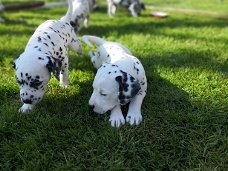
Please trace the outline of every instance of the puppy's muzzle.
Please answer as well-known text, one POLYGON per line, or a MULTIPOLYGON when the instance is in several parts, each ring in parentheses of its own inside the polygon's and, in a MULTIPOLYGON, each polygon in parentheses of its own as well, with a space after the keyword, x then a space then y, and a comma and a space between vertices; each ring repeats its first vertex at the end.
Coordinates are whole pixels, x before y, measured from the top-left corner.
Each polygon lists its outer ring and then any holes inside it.
POLYGON ((32 100, 28 99, 22 99, 22 101, 26 104, 32 104, 32 100))

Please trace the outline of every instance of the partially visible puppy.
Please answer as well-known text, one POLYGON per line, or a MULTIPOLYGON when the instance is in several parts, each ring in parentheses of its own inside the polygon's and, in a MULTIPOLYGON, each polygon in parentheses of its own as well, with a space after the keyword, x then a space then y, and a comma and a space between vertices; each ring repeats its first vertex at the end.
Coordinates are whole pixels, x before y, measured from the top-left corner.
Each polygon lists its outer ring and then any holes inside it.
MULTIPOLYGON (((4 7, 1 1, 1 0, 0 1, 0 12, 4 10, 4 7)), ((4 22, 5 20, 4 19, 0 17, 0 22, 4 22)))
POLYGON ((125 123, 125 119, 123 115, 121 110, 120 105, 125 105, 130 102, 129 109, 126 117, 126 121, 131 125, 138 125, 142 121, 141 108, 142 103, 144 98, 146 94, 147 86, 147 81, 144 69, 140 61, 135 57, 131 53, 127 48, 120 44, 115 42, 106 41, 98 37, 85 35, 81 38, 88 46, 92 47, 91 43, 95 44, 98 47, 96 51, 90 51, 89 54, 94 65, 98 69, 95 77, 93 83, 93 92, 91 97, 89 101, 89 105, 93 111, 100 114, 104 114, 109 110, 111 110, 111 115, 109 120, 113 127, 118 127, 125 123))
POLYGON ((88 0, 89 2, 89 7, 91 13, 94 9, 98 8, 96 1, 97 0, 88 0))
POLYGON ((22 112, 26 112, 32 109, 43 97, 46 88, 49 81, 51 77, 51 71, 59 81, 61 86, 68 86, 68 57, 67 53, 68 47, 81 55, 82 51, 80 40, 76 36, 73 28, 70 24, 70 19, 72 12, 72 6, 70 0, 68 0, 68 10, 66 16, 61 18, 60 20, 48 20, 40 25, 36 30, 28 42, 26 47, 24 51, 14 62, 14 67, 16 70, 16 79, 20 87, 20 96, 21 100, 24 104, 19 111, 22 112))
POLYGON ((72 0, 73 11, 72 13, 71 20, 71 24, 74 28, 76 33, 77 33, 82 29, 83 25, 87 28, 89 25, 89 17, 91 10, 92 12, 93 5, 93 1, 91 0, 72 0))
POLYGON ((145 7, 144 3, 139 0, 107 0, 108 10, 108 15, 111 17, 115 15, 116 9, 118 5, 122 6, 128 10, 129 14, 133 16, 134 17, 138 17, 140 14, 142 9, 145 9, 145 7))

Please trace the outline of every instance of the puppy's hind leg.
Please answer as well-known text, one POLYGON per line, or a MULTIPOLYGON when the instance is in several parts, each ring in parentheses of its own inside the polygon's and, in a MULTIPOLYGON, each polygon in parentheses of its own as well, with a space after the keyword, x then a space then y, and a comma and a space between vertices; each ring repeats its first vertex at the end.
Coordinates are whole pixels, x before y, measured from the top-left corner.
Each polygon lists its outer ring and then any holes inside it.
POLYGON ((60 80, 60 85, 64 87, 67 87, 69 85, 68 76, 68 66, 69 68, 68 61, 68 57, 65 57, 63 63, 60 73, 60 78, 59 76, 60 80))
POLYGON ((111 1, 113 0, 107 0, 108 8, 108 16, 111 17, 115 15, 116 9, 116 5, 111 1))

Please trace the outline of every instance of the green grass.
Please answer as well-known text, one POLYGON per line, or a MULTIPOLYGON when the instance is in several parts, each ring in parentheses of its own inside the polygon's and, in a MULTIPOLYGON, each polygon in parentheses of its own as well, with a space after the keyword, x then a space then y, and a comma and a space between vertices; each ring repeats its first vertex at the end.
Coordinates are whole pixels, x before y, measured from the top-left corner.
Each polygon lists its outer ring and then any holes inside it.
POLYGON ((186 9, 192 9, 210 11, 219 12, 223 12, 227 13, 228 3, 228 1, 224 0, 201 0, 203 1, 195 0, 152 0, 144 0, 145 3, 156 6, 171 7, 181 8, 186 9))
POLYGON ((109 116, 108 112, 104 117, 91 114, 87 106, 92 90, 92 82, 96 72, 91 63, 87 54, 89 49, 83 45, 84 53, 81 57, 70 51, 70 85, 67 89, 60 87, 54 77, 50 81, 44 98, 30 113, 22 114, 17 112, 21 105, 19 98, 19 88, 15 79, 15 72, 11 67, 11 63, 23 50, 29 38, 37 26, 47 19, 57 19, 65 14, 66 7, 51 9, 43 9, 9 12, 0 14, 5 18, 6 22, 0 24, 0 152, 0 170, 134 170, 228 170, 228 77, 228 20, 218 20, 210 18, 193 16, 186 16, 173 13, 167 19, 159 20, 149 16, 150 11, 144 11, 142 16, 138 18, 132 18, 127 16, 125 11, 119 9, 116 17, 111 19, 107 17, 105 7, 91 14, 90 28, 81 30, 79 37, 85 34, 91 34, 122 43, 126 46, 140 59, 144 66, 148 80, 148 92, 145 98, 142 108, 144 120, 137 128, 125 125, 118 129, 112 128, 108 122, 109 116))

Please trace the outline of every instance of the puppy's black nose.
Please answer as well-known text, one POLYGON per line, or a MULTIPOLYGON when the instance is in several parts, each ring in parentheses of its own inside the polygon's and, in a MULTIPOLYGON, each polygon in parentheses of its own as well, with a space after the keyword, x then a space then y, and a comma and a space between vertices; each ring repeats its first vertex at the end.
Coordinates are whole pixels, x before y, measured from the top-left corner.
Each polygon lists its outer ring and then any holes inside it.
POLYGON ((29 99, 22 99, 23 102, 27 104, 31 104, 33 102, 29 99))
POLYGON ((95 106, 93 105, 89 105, 90 110, 93 110, 95 106))

